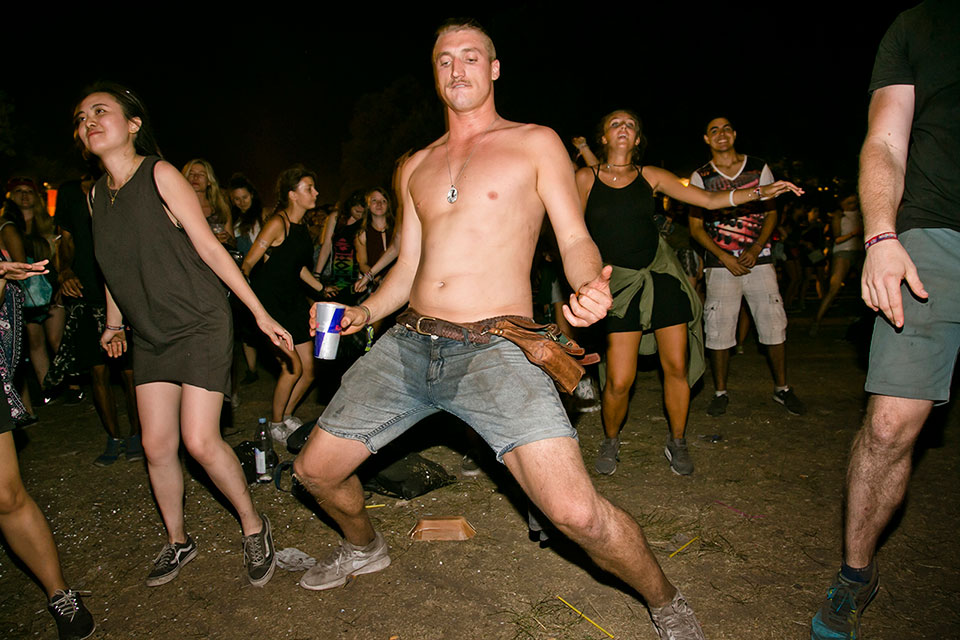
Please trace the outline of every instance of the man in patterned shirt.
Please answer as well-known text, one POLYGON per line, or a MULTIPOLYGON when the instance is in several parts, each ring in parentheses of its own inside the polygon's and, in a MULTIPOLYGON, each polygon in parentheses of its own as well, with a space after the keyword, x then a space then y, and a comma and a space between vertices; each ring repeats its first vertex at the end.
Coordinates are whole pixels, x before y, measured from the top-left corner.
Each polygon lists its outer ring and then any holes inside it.
MULTIPOLYGON (((706 301, 704 307, 705 345, 710 351, 715 393, 706 413, 716 417, 725 413, 729 400, 727 393, 729 350, 736 342, 735 335, 742 297, 746 298, 756 324, 761 344, 765 344, 774 378, 774 400, 796 415, 804 414, 806 408, 786 382, 785 346, 787 321, 774 270, 769 239, 778 221, 774 201, 757 201, 713 212, 695 209, 690 218, 691 235, 707 250, 705 258, 706 301)), ((730 191, 741 188, 759 187, 774 182, 772 172, 763 160, 738 153, 735 148, 736 132, 728 119, 720 117, 708 122, 704 140, 711 149, 712 160, 691 175, 691 184, 709 191, 730 191)))

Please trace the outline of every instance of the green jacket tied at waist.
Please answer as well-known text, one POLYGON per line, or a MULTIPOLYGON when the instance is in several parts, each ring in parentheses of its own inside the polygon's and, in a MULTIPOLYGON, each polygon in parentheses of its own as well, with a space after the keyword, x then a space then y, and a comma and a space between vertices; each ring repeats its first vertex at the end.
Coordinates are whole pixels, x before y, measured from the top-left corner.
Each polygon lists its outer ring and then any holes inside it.
MULTIPOLYGON (((690 303, 693 318, 688 323, 688 383, 691 387, 702 375, 705 369, 704 346, 702 322, 702 304, 670 246, 660 237, 657 253, 653 261, 647 268, 636 270, 613 265, 613 271, 610 282, 613 304, 609 314, 622 318, 631 304, 638 304, 642 329, 646 331, 650 325, 655 294, 651 272, 662 273, 675 277, 679 282, 690 303), (644 294, 644 289, 648 289, 649 294, 644 294)), ((650 355, 657 351, 654 333, 650 332, 643 335, 639 350, 639 354, 650 355)))

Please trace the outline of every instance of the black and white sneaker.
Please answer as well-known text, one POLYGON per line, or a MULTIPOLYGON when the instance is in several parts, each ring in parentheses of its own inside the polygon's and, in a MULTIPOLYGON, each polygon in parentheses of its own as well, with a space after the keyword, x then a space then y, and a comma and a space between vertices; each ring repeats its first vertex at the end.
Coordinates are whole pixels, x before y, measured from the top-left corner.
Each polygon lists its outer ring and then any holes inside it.
POLYGON ((78 592, 71 590, 57 590, 48 603, 48 609, 56 622, 58 630, 59 640, 81 640, 92 635, 96 627, 94 619, 82 602, 78 592))
POLYGON ((197 554, 197 545, 188 534, 186 542, 182 543, 165 543, 159 554, 154 561, 154 568, 149 574, 146 580, 146 585, 151 587, 163 585, 176 578, 182 566, 194 558, 197 554))
POLYGON ((262 587, 270 580, 274 572, 276 563, 276 557, 269 519, 265 514, 260 514, 263 524, 261 532, 243 537, 243 557, 249 581, 253 586, 262 587))

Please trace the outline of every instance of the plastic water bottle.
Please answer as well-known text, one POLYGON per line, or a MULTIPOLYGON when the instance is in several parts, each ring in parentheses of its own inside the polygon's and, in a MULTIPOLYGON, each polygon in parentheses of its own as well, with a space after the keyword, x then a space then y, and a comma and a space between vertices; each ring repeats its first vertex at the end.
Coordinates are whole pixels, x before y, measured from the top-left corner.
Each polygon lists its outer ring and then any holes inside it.
POLYGON ((258 482, 265 483, 272 481, 272 472, 278 462, 278 458, 273 448, 273 442, 267 426, 267 420, 261 417, 258 421, 257 429, 254 435, 254 445, 255 471, 257 475, 258 482))

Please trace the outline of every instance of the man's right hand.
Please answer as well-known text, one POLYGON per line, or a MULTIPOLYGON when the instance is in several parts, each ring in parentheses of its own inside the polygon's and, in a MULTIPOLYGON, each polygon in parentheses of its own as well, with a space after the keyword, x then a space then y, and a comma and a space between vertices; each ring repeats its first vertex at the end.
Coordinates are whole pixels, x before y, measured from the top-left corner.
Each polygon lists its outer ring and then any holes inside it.
MULTIPOLYGON (((363 329, 366 325, 367 314, 364 310, 356 306, 346 308, 340 322, 340 331, 341 335, 349 335, 357 332, 363 329)), ((316 317, 316 306, 315 304, 310 307, 310 336, 316 335, 317 322, 316 317)))
POLYGON ((738 259, 729 253, 724 252, 719 258, 722 264, 735 276, 742 276, 751 272, 750 268, 740 263, 738 259))
POLYGON ((899 240, 892 239, 882 241, 870 247, 867 252, 862 273, 861 284, 862 297, 867 306, 876 311, 881 311, 898 328, 903 327, 904 321, 901 287, 901 282, 905 280, 911 291, 920 298, 927 299, 928 294, 919 278, 916 267, 899 240))

